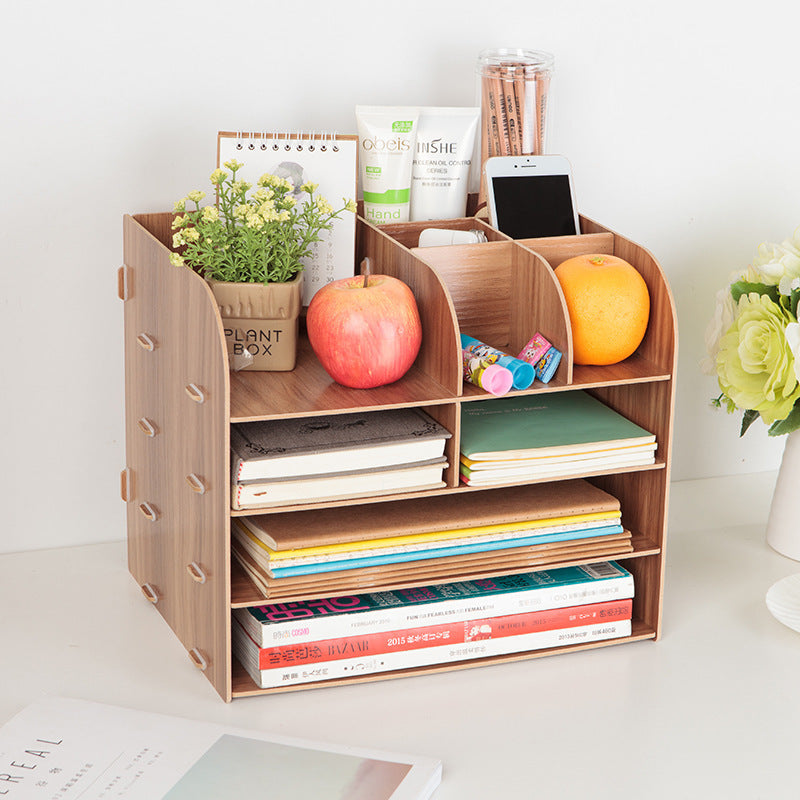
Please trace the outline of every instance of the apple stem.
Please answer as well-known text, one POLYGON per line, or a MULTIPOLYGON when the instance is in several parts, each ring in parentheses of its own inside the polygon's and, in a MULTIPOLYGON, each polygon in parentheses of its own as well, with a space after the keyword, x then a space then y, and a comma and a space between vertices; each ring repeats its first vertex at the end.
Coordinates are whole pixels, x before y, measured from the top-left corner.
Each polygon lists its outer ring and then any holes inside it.
POLYGON ((367 288, 370 275, 370 261, 369 257, 365 257, 361 263, 361 272, 364 277, 363 288, 367 288))

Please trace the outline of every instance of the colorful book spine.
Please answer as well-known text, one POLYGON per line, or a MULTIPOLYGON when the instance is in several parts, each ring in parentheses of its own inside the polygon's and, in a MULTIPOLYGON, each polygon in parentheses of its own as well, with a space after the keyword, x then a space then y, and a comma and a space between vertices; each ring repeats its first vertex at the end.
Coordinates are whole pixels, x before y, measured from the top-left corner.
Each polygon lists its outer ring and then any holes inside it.
POLYGON ((477 640, 458 644, 444 644, 416 650, 399 651, 382 655, 350 658, 285 668, 259 669, 255 649, 249 653, 238 638, 234 638, 234 653, 256 684, 262 688, 271 688, 362 676, 444 663, 450 664, 501 655, 528 652, 554 647, 585 644, 631 636, 631 620, 608 620, 610 621, 570 628, 536 632, 494 639, 477 640))
POLYGON ((580 565, 484 579, 408 588, 400 590, 234 609, 234 615, 260 648, 283 644, 298 644, 320 640, 396 630, 406 627, 435 624, 444 621, 461 622, 477 616, 490 617, 551 608, 559 608, 634 597, 634 583, 632 574, 614 561, 580 565))
POLYGON ((427 626, 410 626, 399 630, 316 641, 304 644, 292 644, 260 649, 239 625, 235 634, 247 638, 242 644, 257 650, 260 669, 309 664, 348 658, 383 655, 394 652, 425 648, 442 644, 460 644, 477 640, 502 638, 545 630, 563 629, 612 620, 630 619, 632 614, 632 599, 492 617, 475 617, 459 622, 449 622, 427 626))

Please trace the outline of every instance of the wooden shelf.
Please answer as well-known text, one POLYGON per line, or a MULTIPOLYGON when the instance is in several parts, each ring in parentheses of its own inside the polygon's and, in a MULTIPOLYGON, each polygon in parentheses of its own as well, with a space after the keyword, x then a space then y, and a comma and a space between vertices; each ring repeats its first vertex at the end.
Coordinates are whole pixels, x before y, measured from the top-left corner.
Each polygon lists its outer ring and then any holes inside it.
POLYGON ((231 373, 231 423, 256 420, 352 412, 358 410, 397 407, 414 407, 451 401, 455 396, 415 366, 402 378, 390 386, 367 390, 349 389, 338 384, 329 377, 314 354, 306 337, 300 336, 296 368, 290 372, 259 372, 243 371, 231 373))
POLYGON ((395 678, 410 677, 440 672, 498 665, 501 664, 612 646, 656 638, 655 630, 639 619, 633 618, 631 635, 623 638, 576 645, 570 645, 525 652, 422 667, 418 667, 356 678, 338 679, 270 689, 262 689, 256 685, 236 658, 233 658, 232 697, 243 697, 281 692, 330 687, 334 685, 369 682, 384 679, 388 676, 395 678))
MULTIPOLYGON (((301 335, 296 369, 283 373, 229 372, 222 321, 210 290, 198 274, 169 264, 170 213, 124 218, 125 266, 120 269, 119 283, 125 311, 126 461, 122 484, 127 508, 129 570, 223 699, 312 687, 316 684, 265 690, 256 687, 231 653, 231 610, 268 602, 231 556, 231 518, 258 513, 301 524, 324 524, 329 515, 386 515, 392 508, 427 513, 476 497, 502 521, 505 493, 523 493, 526 486, 557 485, 575 476, 601 488, 620 500, 624 527, 632 532, 630 546, 601 556, 618 560, 633 573, 636 588, 633 634, 622 639, 367 676, 365 681, 486 665, 660 637, 674 392, 676 321, 670 289, 656 260, 642 247, 584 217, 580 235, 514 242, 475 218, 434 223, 440 227, 483 228, 489 240, 484 244, 431 248, 416 248, 421 223, 376 227, 358 220, 356 263, 369 256, 374 271, 395 276, 412 287, 423 323, 423 344, 412 371, 395 384, 370 390, 350 390, 331 381, 301 335), (458 465, 461 406, 490 398, 485 392, 461 380, 460 335, 462 331, 507 352, 517 353, 534 332, 540 332, 564 354, 551 383, 537 383, 523 394, 583 389, 656 435, 658 448, 654 465, 493 487, 468 487, 459 484, 458 465), (230 509, 230 425, 239 422, 396 408, 421 407, 448 429, 446 487, 424 492, 239 512, 230 509), (568 313, 552 267, 568 256, 591 252, 615 253, 633 264, 645 279, 651 296, 651 318, 643 343, 628 360, 608 367, 574 365, 568 313)), ((494 576, 527 570, 525 555, 511 565, 498 555, 457 577, 494 576)), ((531 558, 534 569, 585 563, 596 558, 562 556, 531 558)), ((386 589, 426 584, 392 576, 388 570, 370 586, 386 589)), ((306 596, 298 593, 280 600, 287 603, 306 596)))

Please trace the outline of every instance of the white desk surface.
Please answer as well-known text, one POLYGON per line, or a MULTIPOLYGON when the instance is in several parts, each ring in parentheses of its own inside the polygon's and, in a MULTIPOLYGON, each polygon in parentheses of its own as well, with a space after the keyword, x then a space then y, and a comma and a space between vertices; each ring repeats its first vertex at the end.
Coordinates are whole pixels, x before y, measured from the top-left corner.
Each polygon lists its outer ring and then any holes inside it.
POLYGON ((239 699, 226 705, 188 658, 185 651, 127 572, 123 542, 0 556, 0 724, 42 694, 62 695, 236 726, 440 757, 444 776, 435 800, 486 798, 793 798, 800 797, 797 769, 800 735, 800 636, 771 618, 763 595, 774 581, 800 570, 800 565, 773 552, 763 540, 772 474, 673 485, 662 639, 510 664, 336 688, 239 699))

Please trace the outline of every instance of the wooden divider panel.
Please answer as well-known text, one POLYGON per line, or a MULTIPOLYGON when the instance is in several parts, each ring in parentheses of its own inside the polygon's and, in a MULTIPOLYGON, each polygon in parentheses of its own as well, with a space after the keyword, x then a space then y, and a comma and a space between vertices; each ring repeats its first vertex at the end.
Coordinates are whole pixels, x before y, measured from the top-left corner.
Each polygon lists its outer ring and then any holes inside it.
POLYGON ((422 324, 423 338, 421 349, 415 363, 425 374, 437 382, 454 396, 459 394, 461 368, 457 355, 460 349, 453 305, 446 289, 439 276, 406 248, 394 240, 389 235, 359 219, 358 234, 358 263, 367 256, 370 260, 372 273, 387 274, 405 282, 411 289, 417 301, 422 324))

